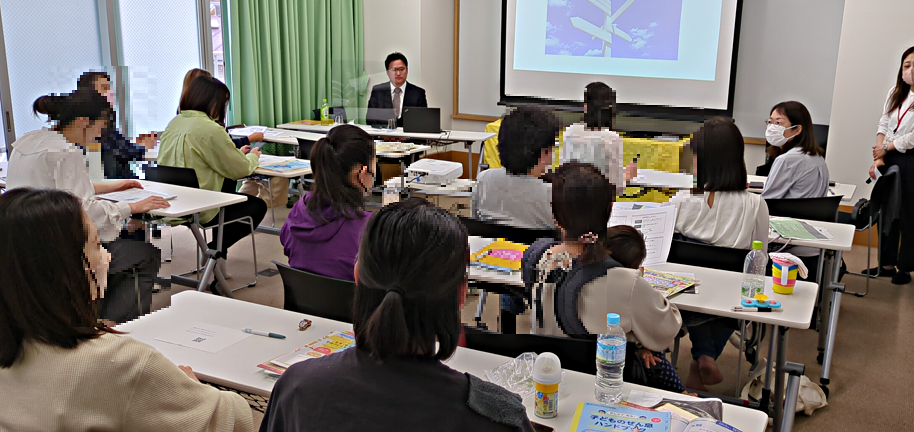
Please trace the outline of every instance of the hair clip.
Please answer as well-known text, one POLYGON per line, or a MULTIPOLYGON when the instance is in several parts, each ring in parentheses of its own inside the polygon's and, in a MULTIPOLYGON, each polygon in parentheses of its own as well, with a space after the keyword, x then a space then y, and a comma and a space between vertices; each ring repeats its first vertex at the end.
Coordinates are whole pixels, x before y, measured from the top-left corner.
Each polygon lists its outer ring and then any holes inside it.
POLYGON ((591 244, 596 243, 596 242, 599 237, 595 234, 591 232, 589 232, 580 236, 580 240, 586 244, 591 244))

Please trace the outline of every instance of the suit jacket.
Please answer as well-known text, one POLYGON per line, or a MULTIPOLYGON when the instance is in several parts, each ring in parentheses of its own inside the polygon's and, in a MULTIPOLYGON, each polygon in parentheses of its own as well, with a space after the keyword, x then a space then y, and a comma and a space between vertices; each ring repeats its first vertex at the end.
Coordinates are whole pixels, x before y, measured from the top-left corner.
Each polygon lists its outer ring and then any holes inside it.
MULTIPOLYGON (((387 125, 387 120, 393 117, 394 110, 391 91, 391 86, 390 81, 373 86, 368 105, 367 123, 371 124, 378 124, 387 125)), ((407 82, 405 86, 403 97, 403 107, 428 107, 425 90, 417 86, 407 82)), ((402 117, 398 119, 398 126, 402 126, 402 117)))

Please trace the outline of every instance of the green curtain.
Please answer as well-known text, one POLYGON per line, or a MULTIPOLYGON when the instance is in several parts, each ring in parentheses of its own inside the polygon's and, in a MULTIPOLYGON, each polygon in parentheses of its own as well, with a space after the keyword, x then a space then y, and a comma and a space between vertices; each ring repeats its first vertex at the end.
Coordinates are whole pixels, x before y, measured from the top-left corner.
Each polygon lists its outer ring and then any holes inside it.
POLYGON ((312 110, 320 107, 325 97, 331 106, 345 106, 348 119, 362 120, 367 103, 367 76, 364 71, 363 0, 229 0, 223 2, 228 31, 225 52, 227 84, 232 91, 228 123, 273 126, 286 122, 313 118, 312 110))

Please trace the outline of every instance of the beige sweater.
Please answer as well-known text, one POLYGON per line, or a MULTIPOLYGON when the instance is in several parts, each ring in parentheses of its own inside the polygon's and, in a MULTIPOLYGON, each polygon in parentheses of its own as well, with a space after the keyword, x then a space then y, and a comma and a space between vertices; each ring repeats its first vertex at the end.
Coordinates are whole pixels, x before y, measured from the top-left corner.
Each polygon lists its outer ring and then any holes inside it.
POLYGON ((192 380, 154 348, 126 336, 105 334, 96 339, 82 342, 75 349, 65 349, 37 343, 27 343, 23 358, 10 368, 0 370, 0 431, 253 431, 253 423, 250 408, 242 397, 230 392, 224 392, 192 380))
MULTIPOLYGON (((578 306, 580 319, 590 334, 601 334, 606 332, 606 313, 618 313, 621 318, 621 325, 630 342, 638 342, 652 351, 662 352, 671 345, 682 324, 681 318, 678 308, 664 298, 662 294, 641 277, 638 270, 625 268, 612 268, 604 276, 594 280, 582 288, 578 306)), ((554 311, 555 285, 551 283, 543 283, 542 296, 543 328, 539 328, 534 318, 533 333, 560 336, 564 334, 556 319, 554 311)), ((537 266, 542 269, 551 266, 570 266, 570 260, 562 260, 562 254, 551 255, 548 251, 537 266)))

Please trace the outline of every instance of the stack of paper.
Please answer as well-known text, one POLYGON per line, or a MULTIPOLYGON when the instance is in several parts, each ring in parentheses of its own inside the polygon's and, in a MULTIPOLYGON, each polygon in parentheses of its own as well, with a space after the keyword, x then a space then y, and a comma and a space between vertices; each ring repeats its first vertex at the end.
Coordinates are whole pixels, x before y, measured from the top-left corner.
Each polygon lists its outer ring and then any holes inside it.
POLYGON ((345 350, 355 346, 355 334, 351 331, 334 331, 328 335, 293 351, 282 355, 264 363, 259 364, 258 367, 262 369, 267 373, 276 376, 283 374, 287 368, 299 362, 314 358, 318 358, 345 350))
POLYGON ((167 200, 171 200, 176 198, 176 196, 169 194, 153 191, 146 189, 133 188, 122 191, 96 195, 97 198, 118 202, 133 203, 138 202, 150 197, 156 196, 161 197, 167 200))

